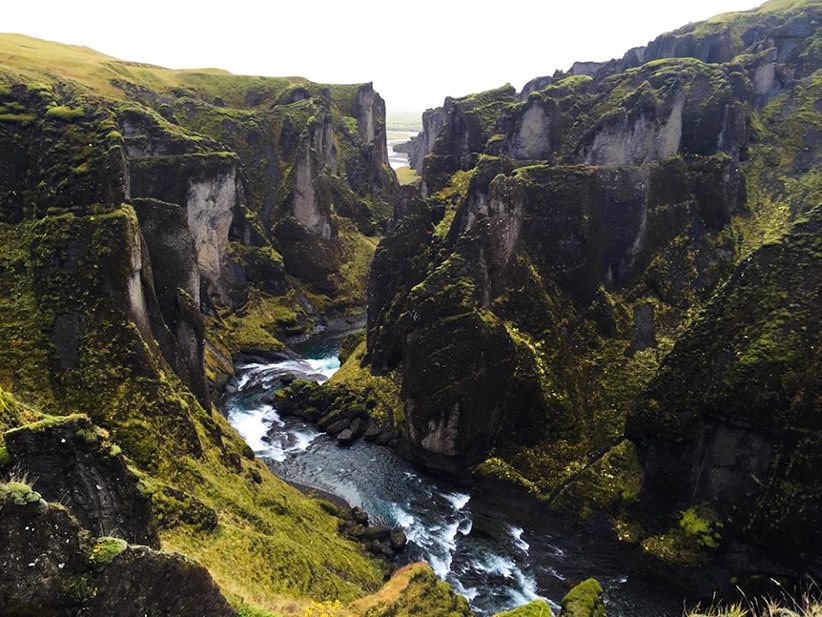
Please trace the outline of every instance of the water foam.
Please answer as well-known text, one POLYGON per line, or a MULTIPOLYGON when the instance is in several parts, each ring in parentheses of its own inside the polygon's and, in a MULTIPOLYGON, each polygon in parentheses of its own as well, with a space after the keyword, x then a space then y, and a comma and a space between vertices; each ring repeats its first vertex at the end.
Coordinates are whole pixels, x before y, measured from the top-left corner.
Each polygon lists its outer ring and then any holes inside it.
POLYGON ((451 503, 455 511, 460 511, 467 505, 470 500, 470 495, 466 494, 458 493, 442 493, 442 497, 451 503))
POLYGON ((529 543, 522 539, 522 535, 524 532, 524 530, 518 526, 510 525, 509 528, 509 532, 513 538, 516 546, 523 552, 527 555, 529 553, 530 547, 529 543))
POLYGON ((315 359, 308 359, 307 362, 310 367, 316 372, 323 375, 329 380, 337 371, 340 368, 341 364, 337 356, 330 356, 325 358, 315 359))

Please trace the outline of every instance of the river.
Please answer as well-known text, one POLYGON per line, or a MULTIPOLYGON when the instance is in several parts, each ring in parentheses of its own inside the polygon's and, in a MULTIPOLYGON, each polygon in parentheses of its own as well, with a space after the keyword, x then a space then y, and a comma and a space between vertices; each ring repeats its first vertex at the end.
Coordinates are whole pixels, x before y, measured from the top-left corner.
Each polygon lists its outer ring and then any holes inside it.
POLYGON ((280 418, 275 409, 262 401, 265 393, 280 387, 279 376, 290 373, 305 379, 326 380, 340 367, 337 353, 343 334, 320 337, 294 347, 300 358, 277 363, 250 363, 237 367, 235 382, 237 392, 226 397, 223 408, 230 422, 264 461, 283 479, 337 494, 351 505, 364 508, 375 522, 404 529, 410 543, 402 557, 404 561, 426 561, 460 593, 466 596, 476 614, 486 616, 542 597, 555 607, 571 585, 595 576, 605 588, 609 617, 680 617, 683 606, 676 591, 653 584, 632 571, 625 552, 612 544, 582 533, 529 498, 485 494, 425 473, 387 449, 362 440, 346 448, 296 417, 280 418))
POLYGON ((389 161, 390 166, 395 170, 400 168, 409 166, 409 159, 407 154, 402 152, 395 152, 394 147, 409 141, 419 133, 416 131, 409 131, 389 130, 388 133, 387 145, 389 161))

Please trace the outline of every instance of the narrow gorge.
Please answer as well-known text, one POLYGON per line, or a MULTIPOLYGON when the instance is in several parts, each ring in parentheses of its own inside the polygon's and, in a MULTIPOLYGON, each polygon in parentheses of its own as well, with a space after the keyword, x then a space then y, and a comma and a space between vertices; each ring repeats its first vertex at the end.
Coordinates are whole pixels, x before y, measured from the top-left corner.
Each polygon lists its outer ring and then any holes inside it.
POLYGON ((395 120, 373 83, 324 84, 297 77, 252 77, 215 69, 171 70, 14 33, 0 37, 0 617, 54 616, 427 617, 713 617, 818 616, 822 578, 822 13, 821 0, 771 0, 759 7, 689 24, 607 62, 577 62, 567 71, 444 101, 420 116, 418 132, 395 120), (764 613, 766 599, 796 605, 764 613))

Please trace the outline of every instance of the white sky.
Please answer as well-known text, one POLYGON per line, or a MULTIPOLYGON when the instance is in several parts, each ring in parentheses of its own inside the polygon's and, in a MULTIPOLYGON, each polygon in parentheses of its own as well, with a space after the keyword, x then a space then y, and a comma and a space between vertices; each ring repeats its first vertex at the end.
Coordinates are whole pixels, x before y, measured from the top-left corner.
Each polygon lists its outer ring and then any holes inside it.
POLYGON ((530 78, 568 69, 575 60, 607 60, 679 26, 727 11, 752 9, 763 0, 613 0, 543 1, 415 0, 403 4, 386 0, 300 0, 296 1, 208 0, 132 0, 128 2, 88 0, 34 0, 3 3, 0 30, 89 47, 119 58, 177 68, 219 67, 235 73, 278 76, 299 75, 323 83, 350 83, 373 81, 391 109, 423 109, 441 104, 445 95, 458 96, 511 83, 519 90, 530 78))

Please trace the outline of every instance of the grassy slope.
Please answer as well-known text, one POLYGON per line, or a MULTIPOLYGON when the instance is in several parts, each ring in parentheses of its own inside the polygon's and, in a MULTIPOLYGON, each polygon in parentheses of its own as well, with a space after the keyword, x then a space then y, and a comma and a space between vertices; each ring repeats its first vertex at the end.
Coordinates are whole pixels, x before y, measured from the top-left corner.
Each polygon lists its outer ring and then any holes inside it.
POLYGON ((230 75, 226 72, 213 69, 205 69, 197 71, 172 70, 150 65, 124 61, 98 52, 87 47, 68 45, 38 39, 18 34, 0 34, 0 67, 32 77, 50 81, 55 76, 75 81, 103 94, 117 98, 124 98, 123 91, 111 85, 110 80, 115 79, 131 81, 157 90, 184 85, 183 76, 192 73, 212 75, 230 75))

